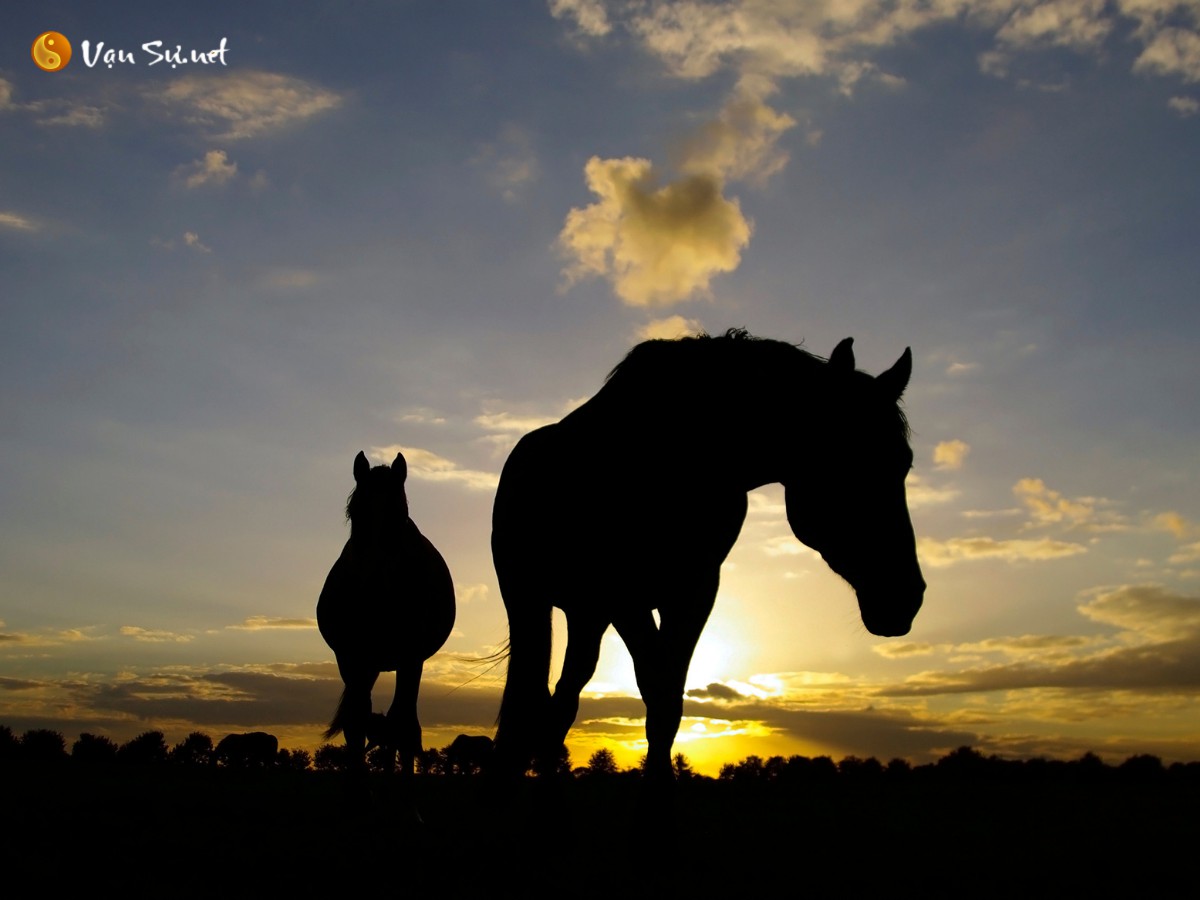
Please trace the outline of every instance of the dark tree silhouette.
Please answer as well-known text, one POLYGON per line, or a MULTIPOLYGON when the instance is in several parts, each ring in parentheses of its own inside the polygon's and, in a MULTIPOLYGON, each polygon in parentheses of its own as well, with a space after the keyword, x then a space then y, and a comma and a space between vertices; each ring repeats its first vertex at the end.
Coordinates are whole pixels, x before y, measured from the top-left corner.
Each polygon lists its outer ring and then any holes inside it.
POLYGON ((10 727, 6 725, 0 725, 0 760, 7 760, 16 759, 20 753, 20 740, 14 734, 10 727))
POLYGON ((66 742, 64 736, 59 732, 48 729, 33 729, 25 732, 20 741, 21 759, 44 762, 57 762, 67 759, 66 742))
POLYGON ((72 746, 71 756, 73 761, 88 764, 105 764, 115 762, 118 755, 118 745, 108 737, 95 735, 88 733, 82 733, 79 738, 72 746))
POLYGON ((277 765, 282 770, 299 772, 309 770, 312 766, 312 755, 305 749, 288 750, 280 748, 277 765))
POLYGON ((348 762, 351 755, 345 746, 334 745, 328 742, 318 747, 314 754, 313 763, 315 770, 323 772, 346 771, 348 762))
POLYGON ((211 765, 214 761, 213 753, 214 749, 212 738, 204 732, 193 731, 184 740, 172 747, 169 756, 170 761, 176 764, 195 767, 211 765))
POLYGON ((146 731, 120 746, 118 753, 118 761, 124 764, 140 766, 163 764, 167 762, 169 753, 164 734, 160 731, 146 731))

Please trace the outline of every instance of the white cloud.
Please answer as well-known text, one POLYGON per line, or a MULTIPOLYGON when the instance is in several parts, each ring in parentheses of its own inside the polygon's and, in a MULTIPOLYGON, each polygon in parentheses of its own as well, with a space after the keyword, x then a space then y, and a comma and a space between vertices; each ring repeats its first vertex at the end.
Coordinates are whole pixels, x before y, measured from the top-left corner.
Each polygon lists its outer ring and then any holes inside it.
POLYGON ((187 75, 171 81, 154 96, 180 113, 188 121, 216 131, 214 137, 225 140, 253 137, 308 119, 337 107, 342 99, 335 93, 297 78, 261 71, 240 72, 223 72, 218 75, 187 75))
POLYGON ((940 442, 934 447, 933 460, 936 468, 946 470, 960 470, 970 450, 970 446, 964 441, 957 439, 940 442))

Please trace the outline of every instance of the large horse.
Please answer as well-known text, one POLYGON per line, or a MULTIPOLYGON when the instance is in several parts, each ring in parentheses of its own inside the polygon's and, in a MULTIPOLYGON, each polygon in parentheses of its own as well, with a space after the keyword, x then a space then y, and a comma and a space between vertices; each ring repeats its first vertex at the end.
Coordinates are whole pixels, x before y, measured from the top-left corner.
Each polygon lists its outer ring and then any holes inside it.
POLYGON ((342 731, 356 766, 362 763, 369 730, 374 741, 379 740, 371 711, 371 691, 381 671, 396 671, 395 697, 387 714, 384 744, 392 754, 399 750, 402 774, 412 774, 414 757, 421 751, 421 729, 417 714, 417 699, 424 661, 441 649, 455 622, 455 596, 450 572, 440 553, 411 520, 405 490, 407 467, 402 453, 390 465, 371 466, 362 451, 354 459, 355 486, 345 507, 352 534, 325 581, 317 606, 318 629, 335 654, 345 690, 325 736, 327 740, 342 731))
POLYGON ((760 339, 734 328, 722 336, 647 341, 633 348, 594 397, 559 422, 529 433, 517 443, 503 469, 494 505, 492 543, 494 561, 509 621, 509 660, 496 743, 497 765, 513 772, 554 759, 578 712, 580 692, 595 672, 603 632, 613 624, 632 656, 646 714, 648 776, 671 779, 670 750, 680 723, 687 667, 717 595, 720 568, 740 532, 747 509, 747 492, 768 483, 784 484, 787 520, 796 538, 815 550, 856 590, 864 624, 874 635, 905 635, 922 602, 925 589, 906 503, 905 479, 913 460, 907 423, 898 403, 911 375, 911 351, 877 378, 856 370, 851 338, 839 343, 827 362, 789 343, 760 339), (553 695, 548 691, 552 607, 563 609, 569 630, 565 658, 553 695))

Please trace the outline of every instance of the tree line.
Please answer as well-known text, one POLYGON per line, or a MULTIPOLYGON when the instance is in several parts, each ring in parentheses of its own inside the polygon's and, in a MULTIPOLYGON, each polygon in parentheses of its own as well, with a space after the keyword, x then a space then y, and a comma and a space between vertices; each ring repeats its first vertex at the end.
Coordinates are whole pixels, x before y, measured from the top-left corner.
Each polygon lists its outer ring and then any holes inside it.
MULTIPOLYGON (((903 781, 911 779, 1017 781, 1056 780, 1096 781, 1105 779, 1132 780, 1184 779, 1200 783, 1200 762, 1164 764, 1158 756, 1140 753, 1112 766, 1091 752, 1069 761, 1040 758, 1017 760, 985 755, 965 745, 929 764, 915 765, 899 757, 884 763, 873 757, 848 756, 836 763, 830 756, 750 756, 722 766, 716 781, 744 784, 903 781)), ((298 772, 338 772, 349 768, 351 757, 346 747, 325 742, 313 753, 303 749, 278 748, 274 737, 261 732, 227 736, 216 744, 206 733, 195 731, 176 744, 169 745, 162 731, 148 730, 121 745, 103 735, 84 733, 68 748, 64 734, 50 729, 31 729, 18 736, 8 726, 0 725, 0 764, 15 761, 100 765, 259 768, 298 772)), ((418 775, 479 775, 486 766, 490 738, 461 736, 445 747, 424 749, 415 761, 418 775)), ((585 765, 574 767, 565 745, 555 768, 558 774, 584 778, 638 778, 645 759, 629 769, 620 767, 610 749, 595 750, 585 765)), ((679 752, 672 760, 677 779, 713 779, 696 773, 687 757, 679 752)), ((386 749, 376 746, 367 755, 368 769, 381 772, 391 770, 386 749)))

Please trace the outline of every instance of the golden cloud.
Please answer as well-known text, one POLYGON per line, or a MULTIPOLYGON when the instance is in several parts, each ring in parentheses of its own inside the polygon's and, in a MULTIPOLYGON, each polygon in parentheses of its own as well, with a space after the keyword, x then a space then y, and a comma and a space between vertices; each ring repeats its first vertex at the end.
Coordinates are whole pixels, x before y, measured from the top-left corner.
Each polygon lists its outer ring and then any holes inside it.
POLYGON ((162 101, 178 109, 188 121, 224 130, 214 137, 225 140, 254 137, 314 116, 337 107, 342 100, 338 95, 297 78, 262 71, 224 72, 218 77, 199 75, 182 77, 172 80, 159 96, 162 101))
POLYGON ((462 468, 456 463, 427 450, 397 445, 390 445, 385 447, 373 447, 370 454, 379 460, 390 464, 398 452, 404 454, 408 468, 408 475, 425 481, 458 483, 471 489, 480 490, 494 490, 498 484, 499 476, 494 473, 462 468))
POLYGON ((742 213, 738 201, 722 196, 723 181, 714 174, 692 174, 660 187, 650 160, 634 158, 604 159, 593 157, 584 168, 588 188, 600 198, 593 205, 570 210, 557 242, 570 261, 564 269, 567 287, 588 276, 608 277, 617 295, 629 306, 645 306, 674 303, 708 290, 713 276, 734 270, 740 263, 742 249, 748 244, 752 229, 742 213))
POLYGON ((177 169, 176 176, 185 178, 185 185, 189 188, 195 188, 205 184, 224 184, 236 175, 238 168, 236 163, 229 161, 225 150, 212 150, 205 153, 204 157, 177 169))
POLYGON ((939 442, 933 449, 933 460, 936 468, 947 470, 957 470, 961 468, 970 450, 970 445, 961 440, 953 439, 954 440, 939 442))
POLYGON ((967 538, 954 538, 943 541, 928 538, 918 539, 918 552, 923 563, 936 568, 948 566, 961 562, 982 559, 999 559, 1010 562, 1029 561, 1038 561, 1068 557, 1087 552, 1087 548, 1080 544, 1054 540, 1047 538, 1032 540, 1021 539, 999 540, 988 537, 971 537, 967 538))
POLYGON ((703 328, 698 320, 686 318, 679 315, 673 315, 665 318, 651 320, 640 327, 637 332, 636 336, 638 340, 664 339, 669 340, 702 332, 703 328))

